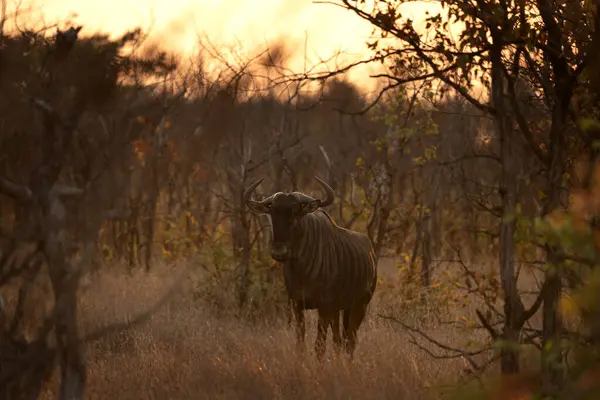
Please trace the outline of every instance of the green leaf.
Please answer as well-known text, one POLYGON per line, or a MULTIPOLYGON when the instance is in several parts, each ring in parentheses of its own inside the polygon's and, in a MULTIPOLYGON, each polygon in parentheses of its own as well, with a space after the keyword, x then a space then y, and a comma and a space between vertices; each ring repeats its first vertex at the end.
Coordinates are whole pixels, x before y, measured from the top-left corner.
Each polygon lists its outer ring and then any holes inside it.
POLYGON ((600 122, 594 119, 588 118, 583 118, 578 121, 580 127, 583 131, 588 132, 592 130, 600 130, 600 122))

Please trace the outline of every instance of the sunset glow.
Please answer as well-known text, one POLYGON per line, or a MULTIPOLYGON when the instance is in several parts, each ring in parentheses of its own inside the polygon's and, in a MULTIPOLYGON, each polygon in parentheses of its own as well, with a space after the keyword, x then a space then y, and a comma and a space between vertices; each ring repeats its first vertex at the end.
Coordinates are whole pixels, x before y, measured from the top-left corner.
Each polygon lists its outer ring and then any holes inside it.
MULTIPOLYGON (((103 32, 116 36, 134 27, 139 26, 150 33, 150 41, 186 57, 193 56, 198 48, 199 35, 206 35, 216 46, 226 46, 238 43, 245 53, 250 54, 278 41, 284 41, 288 50, 293 53, 289 61, 291 68, 300 71, 304 68, 305 48, 308 67, 339 52, 344 53, 344 57, 337 61, 344 62, 367 57, 369 52, 365 44, 372 32, 371 26, 352 13, 328 4, 317 4, 311 0, 203 0, 199 1, 183 0, 91 0, 84 2, 77 0, 32 0, 22 3, 21 8, 30 6, 34 9, 29 15, 30 21, 42 15, 47 23, 64 21, 74 15, 73 21, 84 26, 82 33, 89 34, 103 32)), ((417 27, 423 19, 425 9, 433 10, 431 3, 415 2, 402 7, 403 16, 414 18, 417 27)), ((374 66, 357 69, 349 76, 363 86, 371 86, 367 75, 374 70, 374 66)))

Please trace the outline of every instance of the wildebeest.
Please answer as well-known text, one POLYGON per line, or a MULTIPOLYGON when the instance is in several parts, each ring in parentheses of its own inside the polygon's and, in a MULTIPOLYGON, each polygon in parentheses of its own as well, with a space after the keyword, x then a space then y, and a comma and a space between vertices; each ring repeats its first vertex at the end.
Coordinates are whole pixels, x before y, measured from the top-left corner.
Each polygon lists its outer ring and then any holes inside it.
POLYGON ((326 212, 318 209, 333 204, 335 197, 333 189, 321 179, 315 177, 327 193, 325 200, 315 199, 303 193, 297 192, 288 193, 278 192, 261 201, 252 200, 252 194, 263 179, 258 180, 245 191, 242 199, 252 212, 262 214, 270 214, 273 232, 271 247, 271 258, 283 264, 285 285, 291 301, 296 324, 297 344, 303 349, 305 334, 304 309, 317 309, 319 314, 315 349, 318 359, 323 359, 328 326, 332 327, 334 344, 338 351, 342 344, 339 327, 339 312, 343 310, 343 344, 348 354, 352 357, 356 346, 357 331, 363 320, 376 287, 377 273, 372 244, 366 235, 339 227, 326 212))

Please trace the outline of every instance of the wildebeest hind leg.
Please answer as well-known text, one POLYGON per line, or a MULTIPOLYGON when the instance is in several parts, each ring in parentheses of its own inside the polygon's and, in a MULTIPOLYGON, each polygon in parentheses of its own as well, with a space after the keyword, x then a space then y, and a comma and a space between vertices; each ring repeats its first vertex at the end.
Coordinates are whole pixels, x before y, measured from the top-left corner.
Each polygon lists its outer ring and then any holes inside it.
MULTIPOLYGON (((353 357, 354 351, 356 347, 357 339, 357 331, 361 324, 366 314, 368 304, 358 304, 353 307, 347 312, 348 316, 348 323, 346 331, 346 339, 345 343, 347 352, 351 360, 353 357)), ((346 325, 346 311, 344 314, 344 325, 346 325)))
POLYGON ((286 309, 286 313, 288 318, 288 325, 291 329, 294 315, 294 301, 290 298, 292 297, 288 297, 285 309, 286 309))
POLYGON ((317 334, 315 344, 315 351, 318 361, 322 361, 326 348, 326 342, 327 330, 329 326, 330 321, 325 314, 319 310, 319 314, 317 328, 317 334))
POLYGON ((349 321, 350 311, 348 310, 344 310, 343 312, 342 339, 343 346, 345 347, 347 346, 348 334, 349 321))
POLYGON ((333 338, 335 354, 336 356, 339 355, 341 347, 342 347, 342 339, 340 335, 340 323, 339 323, 341 311, 336 311, 331 321, 332 336, 333 338))

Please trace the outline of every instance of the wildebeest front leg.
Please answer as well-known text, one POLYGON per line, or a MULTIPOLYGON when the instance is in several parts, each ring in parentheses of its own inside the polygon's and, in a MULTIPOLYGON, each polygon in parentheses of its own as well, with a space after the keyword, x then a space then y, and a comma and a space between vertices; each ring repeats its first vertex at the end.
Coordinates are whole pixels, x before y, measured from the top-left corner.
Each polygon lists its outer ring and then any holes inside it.
POLYGON ((304 310, 301 303, 293 300, 293 312, 296 323, 296 328, 297 350, 300 352, 304 352, 305 328, 304 310))
POLYGON ((288 325, 291 329, 294 313, 294 306, 295 302, 290 298, 292 297, 288 297, 286 307, 286 312, 288 319, 288 325))

